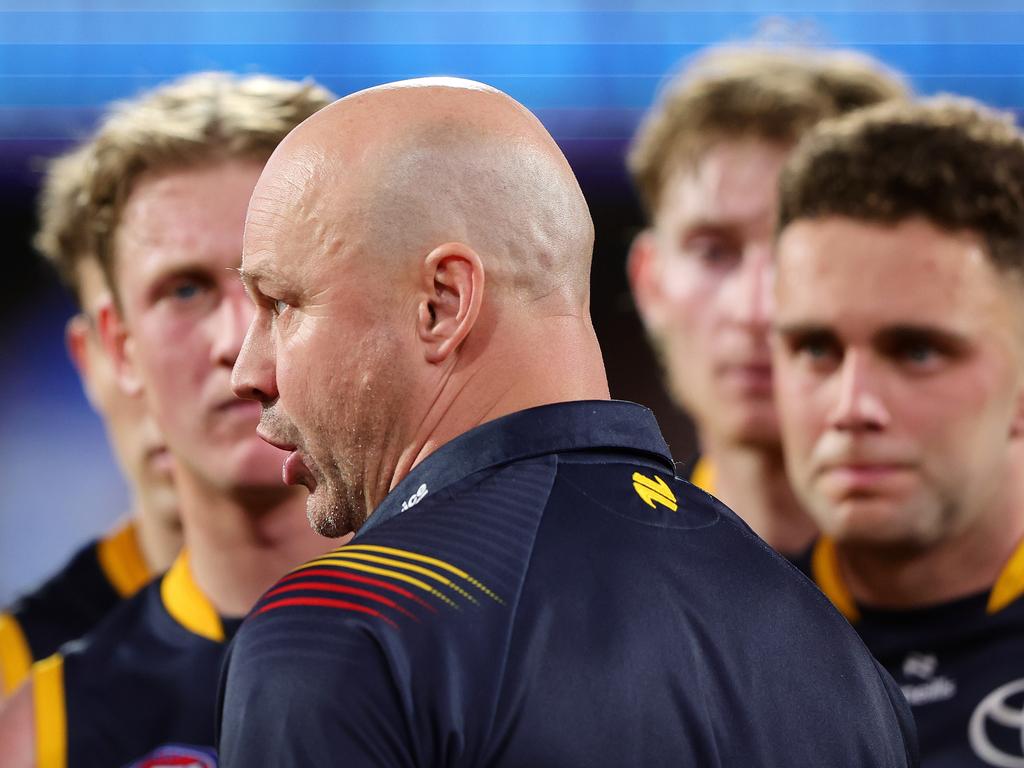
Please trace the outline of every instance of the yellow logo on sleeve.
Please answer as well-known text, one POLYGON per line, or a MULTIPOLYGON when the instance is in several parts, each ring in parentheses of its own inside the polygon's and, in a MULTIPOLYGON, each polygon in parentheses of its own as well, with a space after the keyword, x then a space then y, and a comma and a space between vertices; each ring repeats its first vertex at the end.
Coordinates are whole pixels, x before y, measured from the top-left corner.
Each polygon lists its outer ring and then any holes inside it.
POLYGON ((652 478, 636 472, 632 476, 633 486, 640 498, 651 508, 655 508, 659 504, 675 512, 678 508, 677 500, 672 490, 661 477, 656 476, 652 478))

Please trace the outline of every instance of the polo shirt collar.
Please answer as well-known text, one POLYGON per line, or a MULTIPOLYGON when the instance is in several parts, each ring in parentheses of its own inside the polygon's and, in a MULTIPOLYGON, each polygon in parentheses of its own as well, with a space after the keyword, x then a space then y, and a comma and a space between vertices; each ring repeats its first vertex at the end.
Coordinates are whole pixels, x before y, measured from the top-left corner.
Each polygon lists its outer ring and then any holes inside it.
POLYGON ((674 474, 674 463, 652 412, 643 406, 623 401, 574 401, 541 406, 513 413, 478 426, 442 446, 413 469, 385 498, 359 531, 361 535, 414 506, 425 497, 481 470, 506 463, 548 454, 572 451, 617 450, 638 453, 664 466, 666 472, 674 474))

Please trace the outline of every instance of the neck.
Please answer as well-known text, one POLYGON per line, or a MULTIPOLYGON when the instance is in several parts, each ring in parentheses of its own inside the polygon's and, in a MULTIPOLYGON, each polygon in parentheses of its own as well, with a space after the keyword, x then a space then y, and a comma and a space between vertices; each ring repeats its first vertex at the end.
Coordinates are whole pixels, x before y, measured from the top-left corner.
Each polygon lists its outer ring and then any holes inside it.
MULTIPOLYGON (((488 348, 501 350, 501 355, 480 353, 468 346, 441 376, 430 404, 414 433, 397 454, 397 460, 386 465, 395 468, 387 479, 387 491, 393 488, 414 468, 440 447, 475 427, 511 413, 547 404, 583 400, 608 400, 610 396, 600 348, 588 317, 561 316, 536 323, 533 328, 517 325, 514 338, 490 339, 488 348)), ((381 502, 382 496, 374 500, 374 507, 381 502)))
POLYGON ((174 497, 173 504, 149 501, 140 494, 135 500, 131 515, 135 523, 137 537, 142 554, 151 573, 156 574, 162 573, 169 568, 182 546, 183 532, 174 497))
POLYGON ((840 573, 855 601, 860 604, 879 608, 902 609, 939 604, 990 590, 1024 536, 1024 515, 1014 514, 980 522, 958 534, 927 546, 917 547, 880 547, 876 544, 837 543, 836 548, 840 573))
POLYGON ((706 458, 715 470, 713 494, 737 513, 772 548, 786 555, 796 555, 808 547, 816 534, 816 527, 796 498, 786 476, 781 445, 752 445, 721 440, 702 432, 700 441, 706 458))
POLYGON ((283 486, 249 489, 232 493, 211 487, 190 471, 182 470, 179 475, 179 487, 185 543, 194 580, 222 617, 240 617, 246 614, 265 591, 286 572, 332 547, 331 541, 318 536, 310 528, 305 516, 305 492, 283 486))

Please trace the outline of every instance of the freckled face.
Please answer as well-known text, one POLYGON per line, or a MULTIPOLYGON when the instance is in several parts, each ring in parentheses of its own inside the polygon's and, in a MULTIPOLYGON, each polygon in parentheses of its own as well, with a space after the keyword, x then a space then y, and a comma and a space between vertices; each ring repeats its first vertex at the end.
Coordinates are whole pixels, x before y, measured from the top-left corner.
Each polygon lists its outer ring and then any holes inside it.
POLYGON ((258 406, 235 397, 230 386, 230 374, 253 312, 238 276, 246 207, 262 166, 256 162, 235 161, 144 176, 132 190, 118 226, 116 275, 128 334, 126 352, 145 388, 147 400, 177 460, 209 484, 229 490, 253 487, 282 489, 279 473, 281 452, 257 438, 258 406))

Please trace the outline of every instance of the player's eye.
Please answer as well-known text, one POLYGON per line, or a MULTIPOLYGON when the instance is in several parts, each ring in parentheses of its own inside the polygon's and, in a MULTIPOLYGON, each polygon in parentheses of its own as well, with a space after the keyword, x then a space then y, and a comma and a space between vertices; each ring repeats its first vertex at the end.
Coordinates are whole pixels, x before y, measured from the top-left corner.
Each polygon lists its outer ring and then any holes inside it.
POLYGON ((209 291, 210 287, 208 283, 200 279, 192 277, 180 277, 168 282, 162 292, 163 296, 177 303, 190 304, 201 298, 209 291))
POLYGON ((913 329, 894 332, 881 339, 882 351, 895 362, 914 372, 928 372, 938 369, 946 361, 957 356, 958 352, 957 344, 938 334, 913 329))
POLYGON ((684 252, 698 260, 704 267, 714 270, 726 270, 738 265, 742 258, 742 249, 729 238, 714 234, 700 234, 687 239, 683 246, 684 252))
POLYGON ((790 338, 787 342, 788 349, 792 355, 804 360, 815 368, 834 366, 843 358, 843 351, 838 341, 832 334, 825 332, 812 332, 805 334, 800 334, 790 338))
POLYGON ((278 299, 273 301, 273 310, 275 315, 279 316, 285 312, 289 306, 284 300, 278 299))

